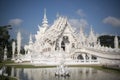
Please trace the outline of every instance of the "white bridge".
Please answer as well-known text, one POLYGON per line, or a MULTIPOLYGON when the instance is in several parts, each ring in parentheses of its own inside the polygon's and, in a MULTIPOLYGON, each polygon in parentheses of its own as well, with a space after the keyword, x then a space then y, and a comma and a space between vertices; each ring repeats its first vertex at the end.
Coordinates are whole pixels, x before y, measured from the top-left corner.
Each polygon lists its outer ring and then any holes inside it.
MULTIPOLYGON (((120 63, 120 49, 113 49, 112 51, 110 50, 105 51, 105 49, 103 50, 97 50, 97 49, 93 47, 94 48, 87 48, 75 49, 75 52, 74 50, 73 54, 70 55, 74 55, 78 54, 76 55, 84 54, 88 55, 89 59, 87 60, 89 60, 91 56, 95 56, 96 57, 98 62, 101 64, 109 64, 113 65, 111 64, 119 65, 120 63)), ((85 60, 85 59, 84 58, 84 60, 85 60)))

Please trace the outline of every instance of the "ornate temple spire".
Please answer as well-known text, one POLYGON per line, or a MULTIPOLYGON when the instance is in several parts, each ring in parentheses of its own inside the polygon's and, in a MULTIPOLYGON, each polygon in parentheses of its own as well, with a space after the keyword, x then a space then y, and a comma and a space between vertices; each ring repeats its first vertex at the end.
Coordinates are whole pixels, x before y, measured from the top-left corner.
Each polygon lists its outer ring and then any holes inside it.
POLYGON ((48 23, 46 15, 46 9, 44 9, 44 17, 42 23, 43 28, 44 27, 48 27, 48 23))
POLYGON ((88 39, 89 39, 90 42, 96 42, 96 38, 97 39, 95 35, 94 36, 94 32, 92 28, 92 24, 91 27, 88 39))
POLYGON ((90 38, 94 38, 94 32, 92 28, 92 26, 91 24, 90 34, 88 34, 92 37, 90 38))
POLYGON ((91 35, 93 35, 93 30, 91 25, 90 34, 91 35))
POLYGON ((32 39, 32 35, 30 33, 29 44, 32 44, 33 43, 32 39))
POLYGON ((82 26, 81 28, 80 26, 79 38, 80 36, 80 41, 83 42, 85 41, 85 36, 83 30, 82 26))

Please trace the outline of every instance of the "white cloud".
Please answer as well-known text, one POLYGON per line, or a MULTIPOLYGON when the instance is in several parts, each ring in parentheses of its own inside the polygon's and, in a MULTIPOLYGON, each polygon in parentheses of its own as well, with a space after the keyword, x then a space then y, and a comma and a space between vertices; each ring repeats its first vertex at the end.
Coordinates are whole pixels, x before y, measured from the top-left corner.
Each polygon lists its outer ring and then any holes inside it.
POLYGON ((109 24, 116 27, 120 27, 120 19, 118 19, 114 17, 109 16, 107 17, 104 19, 103 18, 103 23, 108 24, 109 24))
POLYGON ((87 20, 83 19, 69 19, 70 24, 75 27, 77 28, 82 27, 84 28, 88 26, 88 24, 87 20))
POLYGON ((79 9, 75 12, 81 17, 85 17, 86 15, 83 11, 82 9, 79 9))
POLYGON ((88 26, 88 24, 87 20, 83 19, 69 19, 70 24, 74 26, 75 27, 84 27, 88 26))
POLYGON ((15 19, 10 19, 8 23, 14 26, 18 26, 24 21, 18 18, 15 19))

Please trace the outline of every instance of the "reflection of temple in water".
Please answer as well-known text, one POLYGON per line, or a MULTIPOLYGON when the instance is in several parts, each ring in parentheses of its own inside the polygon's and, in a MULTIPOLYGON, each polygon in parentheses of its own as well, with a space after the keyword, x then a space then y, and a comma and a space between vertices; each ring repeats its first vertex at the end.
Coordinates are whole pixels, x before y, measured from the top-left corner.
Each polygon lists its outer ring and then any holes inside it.
POLYGON ((109 72, 105 71, 99 70, 93 68, 87 67, 71 67, 70 69, 69 67, 70 73, 70 77, 65 77, 67 78, 61 77, 55 77, 54 71, 55 73, 56 69, 57 68, 12 68, 12 70, 15 69, 11 74, 12 75, 10 76, 15 75, 13 76, 19 78, 19 80, 39 80, 37 79, 42 80, 67 80, 65 79, 74 80, 114 80, 112 79, 118 80, 120 79, 119 74, 115 74, 111 72, 107 71, 109 72))

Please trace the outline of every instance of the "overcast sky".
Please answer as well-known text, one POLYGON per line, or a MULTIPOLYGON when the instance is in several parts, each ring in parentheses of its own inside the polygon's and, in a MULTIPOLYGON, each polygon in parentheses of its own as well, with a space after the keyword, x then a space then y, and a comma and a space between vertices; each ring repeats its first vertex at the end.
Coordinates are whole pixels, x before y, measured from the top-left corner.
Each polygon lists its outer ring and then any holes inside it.
POLYGON ((59 13, 59 15, 63 16, 67 16, 68 19, 73 27, 77 28, 78 31, 82 24, 85 29, 85 31, 88 35, 91 24, 93 28, 95 33, 100 34, 107 34, 120 35, 120 0, 0 0, 0 25, 12 24, 13 30, 10 31, 11 36, 14 38, 16 37, 16 33, 19 29, 22 33, 22 40, 23 44, 27 44, 27 43, 29 39, 29 35, 30 33, 34 35, 38 30, 38 29, 37 25, 40 24, 40 26, 43 18, 44 10, 45 7, 47 11, 47 16, 49 24, 51 26, 56 18, 56 14, 59 13))

